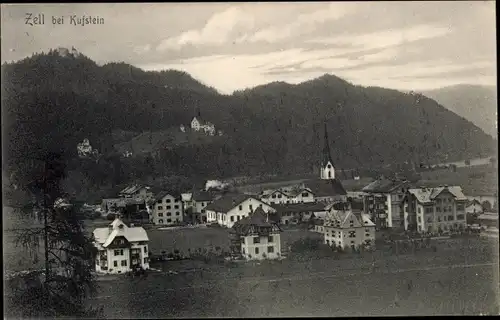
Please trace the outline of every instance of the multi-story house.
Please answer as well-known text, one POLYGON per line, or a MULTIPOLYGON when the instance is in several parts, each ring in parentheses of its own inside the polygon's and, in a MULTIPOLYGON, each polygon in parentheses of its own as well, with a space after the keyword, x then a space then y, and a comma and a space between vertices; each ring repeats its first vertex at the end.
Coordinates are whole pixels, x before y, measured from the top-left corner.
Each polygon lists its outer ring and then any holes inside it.
POLYGON ((402 201, 409 183, 408 181, 394 180, 387 179, 382 177, 365 186, 362 190, 364 194, 363 197, 364 212, 370 215, 371 220, 375 223, 377 229, 396 228, 403 228, 403 213, 401 210, 401 201, 402 201))
POLYGON ((117 217, 107 228, 96 228, 93 233, 95 239, 94 244, 98 251, 96 258, 96 271, 102 273, 124 273, 130 271, 135 267, 141 267, 144 269, 149 269, 149 259, 148 248, 149 238, 143 227, 129 227, 117 217))
POLYGON ((276 211, 273 207, 252 196, 241 194, 226 194, 214 201, 205 207, 208 223, 217 223, 222 226, 230 228, 238 221, 248 216, 259 207, 267 213, 276 211))
POLYGON ((153 198, 148 204, 150 208, 150 219, 154 225, 167 225, 178 224, 183 222, 183 214, 184 210, 182 200, 181 202, 181 197, 167 192, 161 192, 153 198))
POLYGON ((183 203, 186 216, 191 221, 195 223, 207 223, 207 218, 205 208, 207 205, 211 203, 213 199, 212 194, 206 191, 194 191, 191 193, 185 193, 181 195, 183 203))
POLYGON ((466 219, 465 208, 467 200, 460 186, 443 186, 445 187, 429 188, 424 187, 408 189, 402 203, 405 230, 421 233, 424 232, 446 232, 452 230, 459 230, 465 228, 466 224, 466 219))
POLYGON ((132 185, 127 187, 120 191, 119 196, 119 197, 124 198, 128 198, 141 199, 145 201, 149 200, 153 198, 153 194, 150 187, 149 186, 139 185, 132 185))
POLYGON ((281 255, 281 248, 280 229, 278 225, 269 219, 268 215, 260 206, 250 215, 245 217, 234 224, 230 233, 231 247, 233 253, 241 256, 248 260, 278 259, 281 255))
POLYGON ((324 231, 324 243, 331 246, 340 247, 344 249, 355 249, 361 246, 373 246, 375 243, 375 225, 369 218, 368 214, 355 214, 350 210, 338 210, 332 209, 327 215, 325 219, 323 231, 324 231))

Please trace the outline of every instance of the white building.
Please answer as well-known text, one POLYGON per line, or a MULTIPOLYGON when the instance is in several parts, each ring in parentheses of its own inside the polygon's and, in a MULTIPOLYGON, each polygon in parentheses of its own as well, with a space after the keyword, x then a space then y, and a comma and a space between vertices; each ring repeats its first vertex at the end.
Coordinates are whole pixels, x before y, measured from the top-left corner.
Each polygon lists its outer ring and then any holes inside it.
POLYGON ((153 224, 158 225, 169 225, 178 224, 183 221, 183 214, 184 210, 182 201, 180 196, 173 195, 167 192, 161 192, 148 202, 150 209, 150 220, 153 224))
POLYGON ((117 218, 106 228, 96 228, 93 232, 95 240, 94 244, 98 251, 96 258, 96 271, 102 273, 124 273, 132 270, 133 266, 139 266, 145 269, 149 269, 149 259, 148 248, 149 238, 143 227, 128 227, 121 219, 117 218))
POLYGON ((197 117, 193 117, 192 121, 191 122, 191 126, 192 130, 197 131, 195 132, 202 131, 209 135, 215 135, 216 129, 215 131, 215 126, 212 122, 205 121, 199 116, 197 117))
POLYGON ((249 260, 278 259, 281 255, 281 246, 280 229, 277 224, 269 220, 268 215, 262 208, 258 207, 251 215, 240 220, 233 225, 231 235, 231 247, 234 253, 238 254, 249 260))
POLYGON ((89 157, 93 154, 93 150, 88 139, 84 139, 83 142, 78 144, 77 146, 78 156, 81 158, 89 157))
POLYGON ((205 207, 207 218, 207 222, 210 223, 215 222, 222 226, 230 228, 234 225, 234 223, 248 216, 259 207, 263 209, 267 213, 276 211, 274 208, 258 199, 248 195, 236 194, 226 194, 205 207))
POLYGON ((404 222, 405 230, 413 231, 418 233, 427 232, 445 232, 455 230, 464 229, 466 225, 466 219, 465 208, 467 200, 460 186, 443 186, 445 187, 429 188, 424 187, 408 189, 406 194, 402 203, 404 214, 404 222))
POLYGON ((369 218, 368 214, 355 214, 350 210, 331 210, 326 217, 324 225, 324 243, 331 246, 354 249, 363 246, 373 246, 375 243, 375 225, 369 218))
POLYGON ((290 190, 285 189, 285 188, 273 190, 266 190, 261 193, 260 196, 261 201, 271 205, 274 204, 279 204, 302 203, 311 203, 315 202, 314 193, 308 188, 301 187, 290 190))

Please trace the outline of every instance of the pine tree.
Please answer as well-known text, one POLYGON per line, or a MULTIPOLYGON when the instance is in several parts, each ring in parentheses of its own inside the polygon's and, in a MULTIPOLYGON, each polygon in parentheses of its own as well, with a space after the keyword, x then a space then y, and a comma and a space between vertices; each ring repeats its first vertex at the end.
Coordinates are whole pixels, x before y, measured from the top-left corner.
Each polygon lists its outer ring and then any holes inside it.
MULTIPOLYGON (((33 254, 35 264, 38 259, 38 253, 43 252, 44 256, 45 267, 43 271, 31 272, 21 277, 17 277, 6 283, 10 288, 10 295, 6 302, 12 307, 6 308, 8 316, 36 318, 55 317, 98 317, 102 315, 102 309, 88 308, 85 304, 85 299, 95 293, 97 286, 92 270, 96 251, 91 238, 84 233, 82 221, 77 206, 61 207, 54 206, 55 201, 61 196, 60 182, 64 177, 65 166, 59 154, 49 153, 45 160, 45 168, 41 179, 37 179, 29 184, 29 188, 33 196, 34 202, 32 206, 25 206, 32 208, 31 213, 35 219, 42 222, 41 227, 33 226, 18 230, 17 243, 33 254)), ((26 210, 20 210, 20 214, 26 214, 26 210)))

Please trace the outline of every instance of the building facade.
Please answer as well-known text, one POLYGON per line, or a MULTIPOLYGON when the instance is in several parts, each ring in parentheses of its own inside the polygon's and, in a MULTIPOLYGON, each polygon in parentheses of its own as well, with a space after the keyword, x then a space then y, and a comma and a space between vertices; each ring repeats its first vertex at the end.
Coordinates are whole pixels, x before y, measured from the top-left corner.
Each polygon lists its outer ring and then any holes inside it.
POLYGON ((232 253, 239 255, 248 260, 277 259, 281 257, 281 240, 280 235, 281 231, 279 227, 276 223, 270 221, 266 213, 260 207, 250 215, 240 220, 233 225, 230 235, 232 253))
POLYGON ((404 229, 403 220, 403 213, 401 210, 401 203, 404 197, 409 182, 407 181, 385 179, 383 177, 374 181, 363 188, 363 200, 364 212, 370 215, 371 220, 375 223, 377 229, 398 228, 404 229))
POLYGON ((132 270, 135 267, 140 267, 143 269, 149 269, 149 255, 148 248, 149 238, 143 227, 128 227, 121 219, 117 218, 106 228, 96 228, 93 233, 95 239, 94 244, 98 251, 95 262, 96 272, 103 273, 125 273, 132 270))
POLYGON ((238 221, 242 220, 243 218, 247 217, 259 207, 267 213, 273 213, 276 211, 274 208, 258 199, 247 195, 235 194, 226 194, 205 207, 208 223, 215 223, 230 228, 238 221))
POLYGON ((402 206, 404 214, 404 224, 405 230, 420 233, 427 232, 431 233, 442 232, 446 232, 456 230, 463 230, 466 225, 466 216, 465 207, 468 200, 464 195, 460 186, 446 186, 435 188, 428 188, 424 187, 408 189, 403 201, 402 206))
POLYGON ((158 225, 169 225, 178 224, 183 222, 183 214, 184 210, 182 201, 180 196, 174 195, 167 192, 161 192, 151 201, 149 202, 150 212, 151 218, 150 219, 153 224, 158 225))
POLYGON ((356 249, 362 246, 370 247, 375 245, 375 225, 369 218, 368 214, 362 214, 356 215, 350 210, 332 210, 328 214, 325 220, 323 229, 324 235, 324 243, 330 246, 340 247, 343 249, 356 249))
POLYGON ((260 194, 260 199, 264 202, 271 205, 276 204, 304 203, 311 203, 315 202, 314 194, 310 189, 306 188, 298 188, 294 190, 276 189, 278 190, 267 190, 260 194))

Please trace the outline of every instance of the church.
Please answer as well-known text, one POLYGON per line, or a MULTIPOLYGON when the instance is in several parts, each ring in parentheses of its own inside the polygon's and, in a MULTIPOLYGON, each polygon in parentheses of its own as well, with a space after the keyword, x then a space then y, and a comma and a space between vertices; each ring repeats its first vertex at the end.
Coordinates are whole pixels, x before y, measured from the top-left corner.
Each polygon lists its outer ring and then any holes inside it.
POLYGON ((336 175, 334 163, 330 151, 327 128, 326 122, 325 124, 324 133, 324 146, 322 152, 321 162, 319 175, 319 179, 311 180, 304 182, 305 187, 309 188, 314 195, 315 200, 326 204, 337 203, 347 203, 347 193, 338 177, 336 175))

